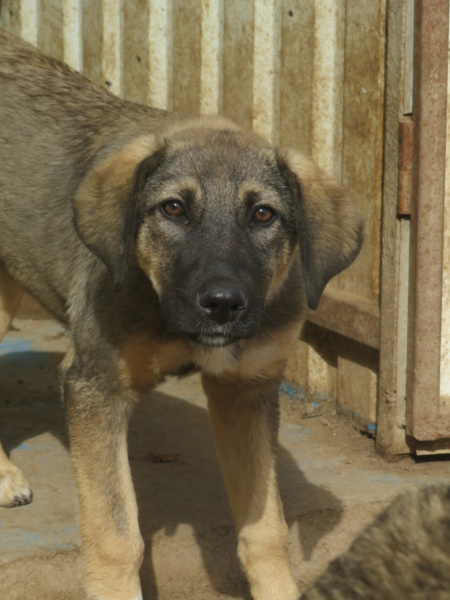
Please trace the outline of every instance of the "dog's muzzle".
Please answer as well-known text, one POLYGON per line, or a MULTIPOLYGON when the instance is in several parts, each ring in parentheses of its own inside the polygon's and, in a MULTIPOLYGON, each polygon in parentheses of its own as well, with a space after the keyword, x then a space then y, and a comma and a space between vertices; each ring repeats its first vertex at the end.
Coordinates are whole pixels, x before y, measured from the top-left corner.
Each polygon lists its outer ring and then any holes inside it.
POLYGON ((248 310, 248 296, 242 285, 233 278, 225 277, 217 277, 208 280, 200 285, 197 292, 196 309, 197 314, 200 318, 194 331, 190 331, 190 337, 203 346, 213 347, 226 346, 236 342, 243 337, 247 337, 246 327, 241 320, 248 310))
POLYGON ((222 278, 203 283, 199 290, 197 300, 199 310, 203 317, 220 325, 223 325, 240 320, 247 310, 248 302, 245 292, 239 284, 235 280, 222 278))

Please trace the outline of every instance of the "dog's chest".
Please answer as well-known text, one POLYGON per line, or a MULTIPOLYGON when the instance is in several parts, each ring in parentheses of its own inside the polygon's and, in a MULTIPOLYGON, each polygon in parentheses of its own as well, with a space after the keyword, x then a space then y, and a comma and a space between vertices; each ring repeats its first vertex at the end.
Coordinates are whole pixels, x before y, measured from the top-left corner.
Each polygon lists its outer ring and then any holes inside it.
POLYGON ((203 347, 187 340, 152 339, 144 335, 133 335, 121 348, 120 357, 122 373, 129 386, 136 391, 143 392, 155 385, 169 375, 183 375, 199 370, 206 374, 221 377, 236 377, 249 380, 263 378, 271 378, 279 374, 298 334, 298 330, 289 329, 289 332, 278 332, 263 339, 253 339, 234 345, 219 347, 203 347))

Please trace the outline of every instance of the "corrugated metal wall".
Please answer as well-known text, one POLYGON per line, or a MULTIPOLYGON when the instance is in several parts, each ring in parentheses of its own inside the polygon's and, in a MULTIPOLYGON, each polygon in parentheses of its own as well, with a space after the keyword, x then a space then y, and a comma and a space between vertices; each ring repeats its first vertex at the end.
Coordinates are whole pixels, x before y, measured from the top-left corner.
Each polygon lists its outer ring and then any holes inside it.
POLYGON ((245 127, 252 128, 276 144, 294 146, 308 154, 355 192, 356 201, 366 223, 366 240, 360 257, 345 273, 335 279, 317 315, 312 316, 303 336, 312 344, 308 346, 301 341, 288 369, 289 391, 298 395, 336 398, 341 411, 352 415, 363 427, 375 430, 378 362, 378 312, 383 134, 386 0, 178 0, 0 0, 1 26, 39 46, 43 51, 64 60, 96 82, 127 99, 177 111, 193 113, 224 113, 245 127))

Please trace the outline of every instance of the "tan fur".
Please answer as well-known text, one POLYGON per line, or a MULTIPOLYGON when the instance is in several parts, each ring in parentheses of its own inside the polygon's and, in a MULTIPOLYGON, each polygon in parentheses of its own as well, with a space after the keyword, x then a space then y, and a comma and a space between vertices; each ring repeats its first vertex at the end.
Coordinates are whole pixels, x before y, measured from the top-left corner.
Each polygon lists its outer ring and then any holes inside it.
POLYGON ((7 507, 12 507, 29 503, 32 497, 31 489, 27 481, 20 470, 10 461, 0 443, 0 497, 1 501, 0 506, 7 507))
POLYGON ((0 264, 0 340, 1 340, 9 328, 11 322, 20 303, 23 293, 23 289, 9 274, 0 264))
POLYGON ((360 232, 354 227, 354 215, 352 203, 345 201, 349 192, 329 176, 310 158, 303 155, 297 151, 291 148, 282 150, 282 154, 291 170, 296 174, 301 184, 301 191, 308 200, 305 204, 305 210, 312 220, 320 224, 322 236, 321 243, 323 253, 325 253, 328 246, 335 248, 335 252, 352 246, 360 232), (336 239, 341 241, 342 248, 336 248, 336 239))
POLYGON ((263 382, 259 385, 253 384, 251 391, 237 378, 227 379, 204 375, 203 380, 220 462, 238 532, 238 553, 251 585, 253 597, 259 600, 281 599, 286 600, 296 600, 298 596, 297 588, 291 574, 285 550, 285 544, 288 531, 284 518, 276 480, 274 449, 276 442, 276 422, 278 418, 276 397, 277 391, 271 382, 263 382))
POLYGON ((86 237, 96 236, 98 232, 98 227, 106 221, 109 222, 110 216, 116 212, 115 204, 119 201, 127 199, 134 183, 135 170, 138 164, 149 155, 156 151, 158 144, 154 136, 148 135, 143 135, 136 138, 102 162, 87 174, 79 188, 75 201, 75 211, 78 217, 79 226, 86 231, 86 237))
POLYGON ((170 341, 150 339, 143 335, 138 334, 129 338, 121 351, 121 359, 123 363, 123 375, 130 388, 138 392, 144 392, 163 380, 167 373, 179 371, 182 367, 190 362, 191 356, 190 348, 186 343, 179 341, 170 341))
POLYGON ((117 214, 122 212, 131 193, 135 180, 135 171, 137 166, 142 160, 156 151, 159 146, 153 135, 142 135, 120 149, 111 156, 104 160, 92 170, 88 174, 79 187, 74 204, 74 210, 77 220, 78 229, 87 245, 94 248, 98 246, 103 242, 105 225, 108 228, 111 241, 120 238, 123 227, 123 219, 116 219, 117 214))
MULTIPOLYGON (((137 259, 140 266, 148 276, 159 297, 161 293, 161 286, 165 270, 167 269, 167 265, 171 260, 170 254, 158 251, 158 247, 149 247, 148 240, 148 236, 144 227, 137 239, 136 248, 137 259)), ((197 201, 201 201, 201 189, 197 180, 190 178, 183 178, 181 182, 177 180, 176 185, 169 181, 165 187, 165 194, 168 198, 173 197, 177 197, 181 187, 190 190, 197 201)))
MULTIPOLYGON (((75 414, 69 410, 68 419, 71 436, 71 448, 79 494, 80 532, 84 545, 86 560, 86 575, 88 583, 89 598, 114 600, 131 599, 137 596, 140 590, 138 573, 142 561, 144 545, 139 530, 137 518, 137 506, 129 467, 126 437, 122 436, 116 441, 109 435, 103 432, 105 421, 104 415, 98 410, 92 410, 87 414, 75 414), (116 503, 124 504, 120 523, 114 516, 116 503)), ((96 391, 88 384, 75 384, 72 393, 88 402, 91 395, 96 403, 96 391)), ((123 406, 121 415, 116 415, 110 424, 111 428, 121 425, 126 433, 126 419, 127 408, 123 406)))
MULTIPOLYGON (((7 507, 15 506, 29 502, 32 496, 31 489, 28 483, 21 472, 9 459, 0 444, 0 506, 7 507)), ((23 293, 23 288, 18 284, 14 280, 4 268, 0 264, 0 341, 7 331, 18 307, 23 293)))
MULTIPOLYGON (((287 244, 283 249, 282 255, 278 262, 278 266, 270 283, 267 296, 267 300, 268 302, 275 298, 281 289, 286 277, 287 277, 295 254, 287 244)), ((297 246, 294 250, 298 250, 297 246)))

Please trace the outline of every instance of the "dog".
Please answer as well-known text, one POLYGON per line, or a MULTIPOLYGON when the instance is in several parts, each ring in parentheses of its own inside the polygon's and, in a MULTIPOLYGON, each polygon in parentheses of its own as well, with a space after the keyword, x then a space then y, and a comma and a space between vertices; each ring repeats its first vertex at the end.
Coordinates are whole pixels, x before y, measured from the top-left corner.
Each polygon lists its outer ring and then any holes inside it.
MULTIPOLYGON (((349 194, 308 159, 292 149, 275 149, 256 134, 244 131, 226 118, 187 117, 121 100, 57 61, 3 31, 0 35, 0 261, 5 294, 2 305, 3 334, 9 324, 23 287, 66 326, 72 343, 62 366, 62 387, 79 500, 79 526, 85 554, 87 596, 92 600, 137 600, 142 598, 138 572, 144 554, 127 454, 127 422, 138 397, 167 376, 201 371, 218 454, 238 532, 238 552, 255 600, 298 599, 297 587, 288 565, 285 547, 287 531, 278 491, 275 464, 278 424, 278 387, 285 363, 295 347, 307 307, 316 308, 326 283, 355 260, 363 240, 363 226, 349 194)), ((0 464, 0 503, 5 506, 29 502, 32 496, 27 483, 3 452, 0 464)))
POLYGON ((301 596, 302 600, 450 600, 450 486, 442 484, 411 490, 397 497, 355 541, 347 552, 333 562, 308 592, 301 596))

